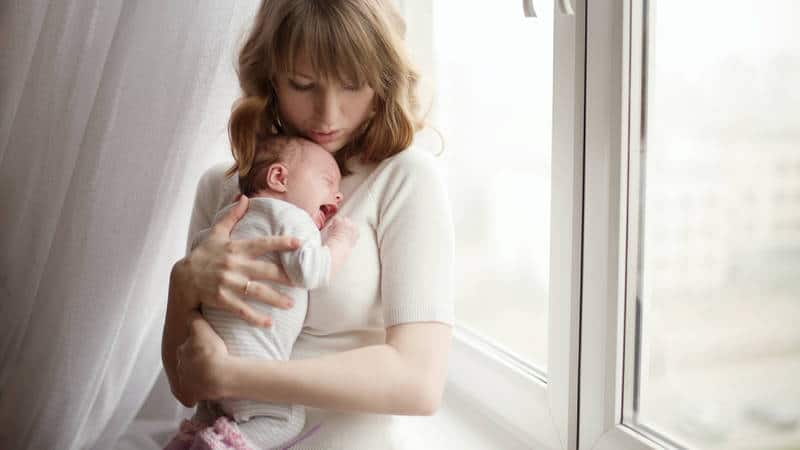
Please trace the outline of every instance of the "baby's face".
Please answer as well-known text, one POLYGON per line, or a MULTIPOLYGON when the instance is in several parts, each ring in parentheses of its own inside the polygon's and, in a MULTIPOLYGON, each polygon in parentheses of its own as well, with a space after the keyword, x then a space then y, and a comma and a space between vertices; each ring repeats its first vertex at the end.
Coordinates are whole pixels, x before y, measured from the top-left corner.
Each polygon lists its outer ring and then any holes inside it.
POLYGON ((306 211, 312 218, 319 229, 323 228, 328 220, 336 213, 344 196, 338 191, 341 175, 333 156, 322 147, 312 142, 304 141, 302 145, 302 151, 291 165, 287 182, 286 200, 306 211))

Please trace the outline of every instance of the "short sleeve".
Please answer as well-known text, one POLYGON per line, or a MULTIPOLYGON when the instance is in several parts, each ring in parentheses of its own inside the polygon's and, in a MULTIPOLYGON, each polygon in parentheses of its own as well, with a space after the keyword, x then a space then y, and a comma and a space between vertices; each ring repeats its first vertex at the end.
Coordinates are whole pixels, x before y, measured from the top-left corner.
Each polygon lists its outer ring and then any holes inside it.
POLYGON ((225 172, 230 163, 221 163, 211 167, 204 172, 199 181, 197 187, 192 211, 187 239, 186 254, 190 253, 194 246, 203 240, 208 233, 208 229, 212 226, 215 215, 230 194, 230 182, 226 182, 225 172))
POLYGON ((378 223, 376 228, 381 266, 381 293, 385 327, 408 322, 434 321, 454 325, 453 284, 454 238, 451 209, 443 176, 433 156, 420 150, 409 149, 393 157, 380 175, 382 187, 375 191, 378 205, 378 223))

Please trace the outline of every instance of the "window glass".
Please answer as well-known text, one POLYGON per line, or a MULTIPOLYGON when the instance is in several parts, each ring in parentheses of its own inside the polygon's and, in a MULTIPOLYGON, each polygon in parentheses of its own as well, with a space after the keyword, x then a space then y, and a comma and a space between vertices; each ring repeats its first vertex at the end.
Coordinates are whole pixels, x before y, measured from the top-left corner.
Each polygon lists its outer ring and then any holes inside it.
POLYGON ((458 323, 482 335, 543 370, 546 366, 548 305, 552 88, 553 2, 536 2, 538 18, 525 18, 520 2, 499 2, 444 0, 419 2, 407 0, 404 5, 409 25, 409 39, 415 58, 432 77, 433 108, 429 117, 433 126, 443 137, 445 162, 456 230, 456 312, 458 323))
POLYGON ((635 422, 692 448, 749 449, 800 448, 800 186, 800 32, 797 27, 800 5, 794 1, 719 0, 711 1, 670 0, 645 2, 647 35, 645 135, 642 155, 640 281, 639 299, 641 307, 635 422))

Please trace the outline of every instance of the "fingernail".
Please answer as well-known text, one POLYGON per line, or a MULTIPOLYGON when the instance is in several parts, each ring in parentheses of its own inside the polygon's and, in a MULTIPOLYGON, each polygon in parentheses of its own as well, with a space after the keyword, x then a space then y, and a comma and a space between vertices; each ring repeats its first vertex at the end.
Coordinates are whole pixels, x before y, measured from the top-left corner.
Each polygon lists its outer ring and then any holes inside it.
POLYGON ((269 319, 267 319, 263 321, 263 326, 268 327, 270 327, 272 325, 272 321, 269 319))
POLYGON ((292 308, 294 305, 294 301, 290 299, 290 300, 287 301, 286 306, 288 308, 292 308))

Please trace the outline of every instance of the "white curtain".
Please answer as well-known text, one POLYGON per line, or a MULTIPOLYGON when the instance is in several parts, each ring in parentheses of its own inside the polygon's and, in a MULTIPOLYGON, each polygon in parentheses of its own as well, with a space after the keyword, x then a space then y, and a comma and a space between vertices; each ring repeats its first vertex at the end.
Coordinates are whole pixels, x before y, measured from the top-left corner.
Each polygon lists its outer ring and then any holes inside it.
POLYGON ((258 1, 178 0, 4 0, 0 6, 0 447, 18 449, 121 448, 120 436, 128 432, 135 418, 163 418, 173 423, 180 409, 164 387, 149 395, 161 371, 160 344, 170 266, 183 255, 194 191, 200 172, 228 155, 226 123, 231 104, 238 92, 234 69, 236 50, 258 6, 258 1))

